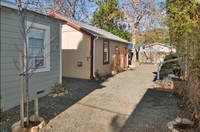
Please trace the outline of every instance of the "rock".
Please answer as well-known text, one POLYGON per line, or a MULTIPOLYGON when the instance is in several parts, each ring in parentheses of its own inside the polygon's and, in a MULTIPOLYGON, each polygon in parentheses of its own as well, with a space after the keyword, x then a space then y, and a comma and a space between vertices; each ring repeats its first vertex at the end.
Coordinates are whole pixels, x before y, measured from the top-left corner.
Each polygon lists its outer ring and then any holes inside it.
POLYGON ((176 126, 177 122, 175 121, 171 121, 166 124, 169 129, 172 130, 174 127, 175 124, 176 126))
MULTIPOLYGON (((20 125, 21 121, 17 121, 19 122, 15 122, 11 127, 12 132, 18 132, 18 130, 21 132, 22 130, 23 132, 23 130, 20 125)), ((25 117, 24 120, 24 122, 27 121, 27 117, 25 117)))
POLYGON ((44 127, 46 123, 44 122, 46 121, 43 121, 38 125, 39 129, 40 129, 44 127))
POLYGON ((19 122, 15 122, 11 127, 11 129, 15 127, 16 126, 20 126, 20 122, 22 121, 17 121, 19 122))
POLYGON ((68 95, 69 94, 68 90, 65 90, 65 95, 68 95))
POLYGON ((38 132, 39 128, 38 126, 33 126, 35 127, 30 128, 30 132, 38 132))
POLYGON ((175 119, 177 123, 181 123, 182 119, 181 117, 178 117, 175 119))
POLYGON ((168 74, 168 77, 171 79, 179 79, 179 77, 173 74, 168 74))
MULTIPOLYGON (((34 122, 35 120, 35 115, 31 115, 29 118, 30 121, 34 122)), ((39 117, 39 122, 45 121, 44 120, 44 118, 43 117, 39 117)))
POLYGON ((194 122, 188 119, 184 118, 183 118, 181 122, 181 123, 190 125, 194 125, 194 122))
POLYGON ((131 70, 133 70, 137 67, 134 65, 130 65, 128 69, 131 70))
POLYGON ((46 120, 42 117, 39 117, 39 121, 42 122, 46 120))
POLYGON ((26 128, 21 128, 23 129, 19 132, 27 132, 29 130, 26 128))
POLYGON ((154 83, 153 87, 156 88, 170 89, 174 89, 174 85, 173 87, 174 83, 172 80, 167 79, 165 80, 158 80, 154 83))
POLYGON ((54 117, 57 119, 62 118, 59 116, 54 117))
POLYGON ((177 130, 178 129, 173 128, 172 131, 173 132, 181 132, 177 130))
POLYGON ((183 81, 185 80, 184 76, 180 76, 180 78, 179 76, 180 80, 184 80, 183 81))
MULTIPOLYGON (((31 115, 29 118, 29 120, 33 122, 37 120, 35 120, 35 115, 31 115)), ((43 117, 39 117, 38 121, 40 122, 44 121, 44 118, 43 117)))
POLYGON ((62 92, 57 95, 59 96, 64 96, 65 94, 66 93, 62 92))
MULTIPOLYGON (((45 126, 45 121, 43 117, 39 117, 39 122, 41 123, 37 126, 35 126, 30 129, 29 128, 29 132, 37 132, 37 131, 45 126)), ((30 121, 34 122, 35 120, 35 115, 31 115, 29 119, 30 121)))
POLYGON ((171 131, 173 129, 173 125, 172 124, 168 124, 167 122, 167 126, 171 131))
POLYGON ((53 126, 49 125, 45 127, 48 129, 51 129, 52 127, 53 126))
POLYGON ((22 128, 18 125, 15 125, 11 127, 11 131, 14 132, 20 132, 22 128))
MULTIPOLYGON (((27 132, 27 128, 23 128, 20 126, 20 122, 22 121, 19 121, 15 123, 11 126, 11 131, 14 132, 27 132)), ((26 117, 24 120, 26 121, 26 117)))
POLYGON ((116 75, 118 73, 115 71, 111 71, 111 75, 116 75))
POLYGON ((200 112, 199 114, 195 114, 195 118, 199 119, 200 117, 200 112))
POLYGON ((55 93, 55 95, 54 93, 52 97, 54 98, 58 96, 59 95, 55 93))
POLYGON ((35 120, 35 116, 33 115, 32 114, 29 118, 30 121, 34 122, 35 120))

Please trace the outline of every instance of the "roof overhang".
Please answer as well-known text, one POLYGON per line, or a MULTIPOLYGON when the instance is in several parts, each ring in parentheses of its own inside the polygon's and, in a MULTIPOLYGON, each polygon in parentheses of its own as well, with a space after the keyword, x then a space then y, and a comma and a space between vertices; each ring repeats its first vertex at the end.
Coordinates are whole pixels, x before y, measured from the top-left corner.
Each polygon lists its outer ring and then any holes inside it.
POLYGON ((18 10, 17 4, 16 6, 14 3, 8 2, 1 0, 0 5, 6 7, 13 9, 18 10))
POLYGON ((74 23, 69 20, 68 20, 64 17, 56 13, 52 12, 47 16, 50 16, 63 21, 67 23, 66 24, 83 33, 87 33, 86 34, 92 37, 100 37, 98 38, 106 39, 122 43, 127 44, 129 44, 129 42, 121 41, 109 38, 101 34, 93 33, 93 31, 88 29, 83 28, 80 26, 74 23))
MULTIPOLYGON (((0 4, 0 8, 3 6, 4 7, 16 10, 25 10, 29 12, 33 12, 40 15, 52 18, 60 21, 61 22, 60 20, 62 20, 48 15, 33 11, 28 9, 22 8, 21 9, 15 4, 11 2, 1 1, 0 4)), ((63 19, 62 21, 64 21, 63 19)))
POLYGON ((79 26, 69 21, 60 15, 56 13, 52 12, 47 16, 50 16, 63 21, 67 23, 66 24, 81 32, 88 34, 90 36, 95 37, 95 35, 90 33, 91 32, 89 32, 85 30, 79 26))

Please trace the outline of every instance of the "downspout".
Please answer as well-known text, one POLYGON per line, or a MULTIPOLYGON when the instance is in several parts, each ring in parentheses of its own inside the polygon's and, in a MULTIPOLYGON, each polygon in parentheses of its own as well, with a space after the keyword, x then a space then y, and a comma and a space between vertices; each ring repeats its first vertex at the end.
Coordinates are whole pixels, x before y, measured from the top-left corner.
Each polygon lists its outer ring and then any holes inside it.
POLYGON ((60 74, 59 77, 60 75, 59 79, 59 83, 62 83, 62 23, 60 23, 60 47, 59 45, 60 49, 60 74))
POLYGON ((96 57, 96 41, 98 38, 99 37, 95 35, 94 34, 95 38, 93 41, 93 77, 95 77, 95 73, 96 71, 95 72, 96 68, 96 61, 95 63, 96 57))

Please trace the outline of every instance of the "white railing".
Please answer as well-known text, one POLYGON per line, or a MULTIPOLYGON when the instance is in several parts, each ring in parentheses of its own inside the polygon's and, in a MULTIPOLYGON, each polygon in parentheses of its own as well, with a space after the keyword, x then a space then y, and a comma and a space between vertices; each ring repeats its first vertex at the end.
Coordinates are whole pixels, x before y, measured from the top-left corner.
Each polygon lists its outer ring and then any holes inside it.
POLYGON ((183 58, 174 58, 176 59, 172 59, 158 63, 157 66, 157 80, 160 80, 160 69, 163 64, 171 62, 180 60, 181 59, 183 58))

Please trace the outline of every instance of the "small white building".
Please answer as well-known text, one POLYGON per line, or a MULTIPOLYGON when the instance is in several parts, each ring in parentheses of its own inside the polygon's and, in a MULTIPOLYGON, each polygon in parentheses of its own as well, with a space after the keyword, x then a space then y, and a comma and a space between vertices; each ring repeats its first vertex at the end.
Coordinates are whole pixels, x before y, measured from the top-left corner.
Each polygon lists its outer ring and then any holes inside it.
POLYGON ((176 51, 177 50, 173 47, 167 44, 158 43, 154 43, 152 44, 141 44, 135 45, 135 47, 136 51, 135 49, 134 59, 136 62, 137 58, 139 62, 148 63, 157 63, 164 59, 165 55, 172 53, 175 53, 176 51))

